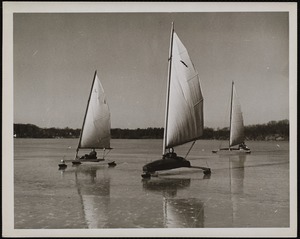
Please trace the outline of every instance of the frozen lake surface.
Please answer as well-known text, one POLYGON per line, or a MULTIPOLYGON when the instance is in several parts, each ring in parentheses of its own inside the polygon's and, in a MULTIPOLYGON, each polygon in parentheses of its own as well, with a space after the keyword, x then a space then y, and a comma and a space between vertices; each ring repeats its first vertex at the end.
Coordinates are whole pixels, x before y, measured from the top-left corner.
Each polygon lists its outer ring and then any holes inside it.
MULTIPOLYGON (((246 142, 253 152, 249 155, 237 156, 220 156, 210 151, 219 148, 220 141, 198 140, 187 158, 193 166, 211 167, 212 173, 210 177, 205 177, 202 170, 185 168, 159 172, 157 177, 153 177, 149 180, 142 179, 141 175, 143 165, 160 157, 162 150, 162 140, 121 140, 113 139, 110 145, 114 148, 107 156, 108 161, 114 160, 118 166, 109 169, 106 162, 96 163, 88 163, 77 166, 73 166, 69 161, 66 170, 59 170, 58 165, 61 159, 74 159, 78 139, 14 139, 14 223, 15 229, 48 229, 121 228, 251 228, 274 227, 285 228, 290 226, 289 155, 289 142, 283 141, 272 141, 262 142, 254 141, 246 142)), ((178 155, 185 156, 190 144, 175 148, 178 155)), ((226 146, 227 142, 222 142, 222 146, 226 146)))

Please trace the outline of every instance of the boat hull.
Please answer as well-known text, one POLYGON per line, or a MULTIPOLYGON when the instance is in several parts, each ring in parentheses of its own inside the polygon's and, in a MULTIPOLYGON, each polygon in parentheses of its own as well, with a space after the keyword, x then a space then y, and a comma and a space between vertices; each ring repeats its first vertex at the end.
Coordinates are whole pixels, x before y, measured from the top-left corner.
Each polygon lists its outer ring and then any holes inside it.
POLYGON ((176 156, 176 157, 171 158, 167 158, 159 159, 145 165, 144 164, 143 170, 144 172, 149 173, 153 173, 157 171, 168 170, 183 167, 191 167, 191 165, 189 161, 181 157, 176 156))
POLYGON ((73 160, 72 163, 75 164, 80 164, 86 162, 100 162, 106 160, 104 159, 100 158, 102 159, 83 159, 73 160))
POLYGON ((111 162, 108 163, 109 167, 114 167, 118 164, 115 163, 115 161, 111 162))
POLYGON ((251 152, 251 150, 235 149, 230 149, 230 151, 227 147, 226 149, 222 149, 214 150, 211 152, 214 153, 222 155, 235 155, 246 154, 250 154, 251 152))
POLYGON ((64 163, 62 163, 58 165, 59 167, 59 169, 63 169, 67 168, 67 165, 64 163))

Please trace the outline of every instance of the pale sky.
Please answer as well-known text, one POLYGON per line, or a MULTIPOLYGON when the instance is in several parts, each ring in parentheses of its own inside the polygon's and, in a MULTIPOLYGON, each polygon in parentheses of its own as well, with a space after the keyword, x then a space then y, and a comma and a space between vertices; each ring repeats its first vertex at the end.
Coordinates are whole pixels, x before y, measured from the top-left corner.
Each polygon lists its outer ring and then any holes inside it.
POLYGON ((171 24, 174 20, 175 31, 187 49, 200 77, 204 101, 204 127, 228 127, 231 83, 233 80, 240 99, 245 125, 266 123, 272 120, 289 119, 289 12, 200 12, 196 12, 117 13, 14 13, 13 20, 13 76, 14 123, 31 123, 40 127, 81 128, 82 122, 95 69, 103 86, 111 112, 111 120, 112 128, 134 128, 163 127, 164 121, 168 58, 171 24))

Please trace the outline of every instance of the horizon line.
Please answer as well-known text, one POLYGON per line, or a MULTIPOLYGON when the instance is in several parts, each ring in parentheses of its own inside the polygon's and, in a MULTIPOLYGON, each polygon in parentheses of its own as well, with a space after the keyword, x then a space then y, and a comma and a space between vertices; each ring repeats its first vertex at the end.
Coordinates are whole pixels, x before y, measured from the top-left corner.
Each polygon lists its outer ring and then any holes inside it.
MULTIPOLYGON (((15 124, 32 125, 36 126, 40 128, 48 129, 50 128, 63 129, 67 128, 75 130, 81 130, 81 128, 74 128, 67 126, 63 127, 53 126, 47 127, 39 126, 35 124, 31 123, 13 123, 15 126, 15 124)), ((164 127, 154 126, 147 126, 149 127, 140 128, 142 127, 130 128, 112 127, 110 128, 113 129, 127 129, 131 130, 142 129, 155 128, 164 129, 164 127)), ((289 119, 284 119, 280 120, 271 120, 265 123, 260 123, 244 125, 244 127, 256 125, 262 125, 267 124, 271 122, 290 121, 289 119)), ((204 128, 218 129, 222 129, 229 128, 229 126, 221 127, 212 127, 204 126, 204 128)))

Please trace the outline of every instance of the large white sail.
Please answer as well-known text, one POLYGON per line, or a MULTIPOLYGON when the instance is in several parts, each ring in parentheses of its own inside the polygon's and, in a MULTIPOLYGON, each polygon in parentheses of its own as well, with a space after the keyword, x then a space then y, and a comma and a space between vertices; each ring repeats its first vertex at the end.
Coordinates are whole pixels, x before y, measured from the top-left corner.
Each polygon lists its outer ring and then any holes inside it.
POLYGON ((173 38, 171 49, 172 49, 171 56, 170 76, 169 89, 169 101, 167 123, 166 143, 165 148, 168 148, 183 144, 197 139, 203 134, 203 98, 198 74, 193 64, 185 47, 180 40, 175 32, 173 31, 173 38))
POLYGON ((107 103, 105 94, 101 83, 96 72, 94 79, 87 110, 85 118, 82 129, 81 136, 78 148, 110 148, 110 128, 111 128, 109 107, 107 103))
POLYGON ((235 88, 234 83, 232 83, 232 103, 231 116, 230 135, 230 146, 233 146, 242 143, 244 140, 244 129, 243 118, 241 108, 235 88))

